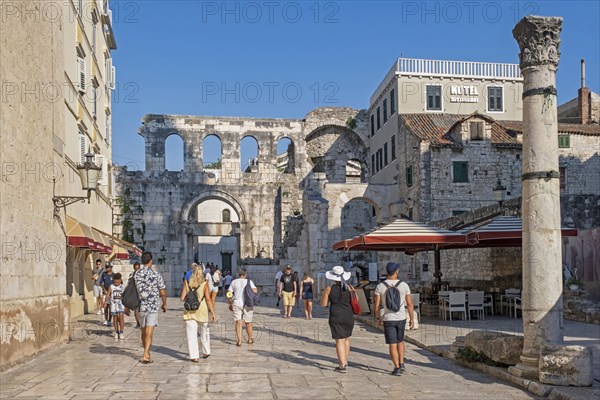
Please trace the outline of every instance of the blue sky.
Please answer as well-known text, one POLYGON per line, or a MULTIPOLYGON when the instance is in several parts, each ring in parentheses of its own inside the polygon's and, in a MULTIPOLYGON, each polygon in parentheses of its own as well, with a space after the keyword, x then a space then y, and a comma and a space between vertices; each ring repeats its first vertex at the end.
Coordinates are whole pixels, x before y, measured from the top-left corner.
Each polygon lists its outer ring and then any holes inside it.
MULTIPOLYGON (((117 90, 113 99, 113 162, 134 169, 144 169, 144 141, 137 133, 143 116, 150 113, 283 118, 302 118, 312 109, 322 106, 368 107, 369 97, 397 57, 518 63, 519 49, 511 34, 515 24, 526 14, 563 17, 561 57, 557 79, 559 104, 576 97, 580 82, 580 58, 586 58, 587 87, 600 93, 600 1, 443 1, 439 2, 317 1, 150 1, 112 0, 111 5, 118 48, 113 54, 117 72, 117 90)), ((174 170, 182 168, 174 137, 167 142, 167 166, 174 170)), ((213 161, 217 153, 214 147, 207 150, 205 161, 213 161)), ((250 146, 242 146, 242 158, 251 157, 250 146)))

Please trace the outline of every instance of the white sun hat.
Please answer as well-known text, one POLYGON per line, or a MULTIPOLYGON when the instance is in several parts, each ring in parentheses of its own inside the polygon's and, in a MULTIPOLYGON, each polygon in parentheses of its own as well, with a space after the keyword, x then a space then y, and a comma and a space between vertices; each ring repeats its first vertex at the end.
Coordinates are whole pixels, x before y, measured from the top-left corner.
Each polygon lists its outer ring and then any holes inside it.
POLYGON ((345 282, 347 280, 351 277, 351 272, 343 270, 345 269, 341 266, 334 266, 331 271, 327 271, 325 275, 327 279, 335 281, 341 281, 342 276, 345 282))

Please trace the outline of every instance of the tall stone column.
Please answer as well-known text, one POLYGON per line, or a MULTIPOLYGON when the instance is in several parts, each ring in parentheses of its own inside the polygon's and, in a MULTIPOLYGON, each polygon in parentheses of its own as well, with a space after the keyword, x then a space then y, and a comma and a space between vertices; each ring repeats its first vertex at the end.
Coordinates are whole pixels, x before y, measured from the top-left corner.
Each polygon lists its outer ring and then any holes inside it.
POLYGON ((559 49, 562 17, 526 16, 514 27, 513 34, 520 48, 520 66, 524 77, 523 108, 523 162, 522 189, 523 251, 522 255, 523 275, 522 308, 523 316, 524 346, 520 364, 509 369, 512 374, 523 377, 539 379, 538 365, 541 345, 561 343, 560 316, 562 308, 562 286, 559 167, 558 156, 558 132, 555 78, 560 56, 559 49))

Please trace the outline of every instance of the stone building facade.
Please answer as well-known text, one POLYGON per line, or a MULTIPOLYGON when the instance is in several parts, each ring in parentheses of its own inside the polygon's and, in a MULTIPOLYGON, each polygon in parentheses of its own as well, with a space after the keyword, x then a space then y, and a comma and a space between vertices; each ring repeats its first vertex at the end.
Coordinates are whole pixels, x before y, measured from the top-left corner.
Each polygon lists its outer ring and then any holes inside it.
POLYGON ((104 247, 101 254, 99 245, 110 242, 109 236, 90 232, 90 247, 68 245, 69 223, 73 218, 80 223, 110 233, 112 229, 112 183, 110 177, 111 143, 110 139, 111 87, 105 61, 116 47, 107 1, 74 1, 70 0, 45 7, 41 4, 14 3, 7 11, 0 26, 0 71, 3 87, 0 105, 0 152, 2 159, 0 222, 2 267, 0 271, 0 370, 35 356, 38 352, 69 340, 71 317, 95 310, 92 289, 91 270, 94 259, 109 257, 111 247, 104 247), (54 208, 55 197, 74 196, 85 198, 77 168, 88 151, 94 154, 94 161, 103 167, 99 189, 90 193, 89 201, 54 208))
POLYGON ((394 185, 370 185, 367 181, 369 171, 366 162, 367 123, 363 112, 347 108, 322 108, 311 111, 303 120, 212 117, 165 115, 147 115, 139 132, 146 142, 146 171, 117 171, 117 191, 127 194, 143 211, 127 217, 134 227, 135 241, 154 253, 164 250, 157 262, 171 294, 178 292, 182 275, 192 261, 211 261, 225 268, 247 265, 258 281, 270 284, 279 264, 290 263, 300 271, 322 271, 340 262, 343 255, 331 253, 332 244, 346 237, 342 231, 343 219, 363 222, 353 225, 352 233, 364 230, 376 223, 385 221, 391 215, 389 207, 396 195, 394 185), (171 135, 179 135, 184 141, 184 169, 178 172, 165 170, 165 141, 171 135), (207 170, 202 159, 204 140, 209 136, 217 136, 222 144, 220 168, 207 170), (252 168, 241 171, 240 142, 249 135, 258 142, 258 157, 252 168), (277 153, 277 143, 284 138, 291 140, 293 152, 288 155, 288 165, 283 169, 277 153), (225 209, 230 210, 226 218, 221 214, 225 209))

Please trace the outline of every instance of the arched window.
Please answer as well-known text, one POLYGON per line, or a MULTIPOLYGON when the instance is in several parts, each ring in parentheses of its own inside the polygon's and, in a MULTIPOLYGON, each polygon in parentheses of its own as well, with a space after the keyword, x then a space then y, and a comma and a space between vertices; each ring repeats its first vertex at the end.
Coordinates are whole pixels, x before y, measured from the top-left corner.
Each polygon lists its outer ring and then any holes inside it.
POLYGON ((224 209, 222 212, 222 222, 231 222, 231 214, 229 209, 224 209))
POLYGON ((222 148, 221 141, 217 135, 209 135, 204 139, 203 144, 203 163, 204 169, 220 170, 222 163, 222 148))
POLYGON ((241 140, 240 145, 240 166, 242 172, 258 172, 258 142, 254 137, 250 136, 246 136, 241 140))
POLYGON ((287 138, 281 138, 277 144, 277 168, 278 172, 283 173, 294 173, 295 155, 294 148, 294 144, 291 139, 287 138))
POLYGON ((165 169, 169 171, 182 171, 184 168, 184 143, 182 138, 177 134, 172 134, 165 140, 165 169))

